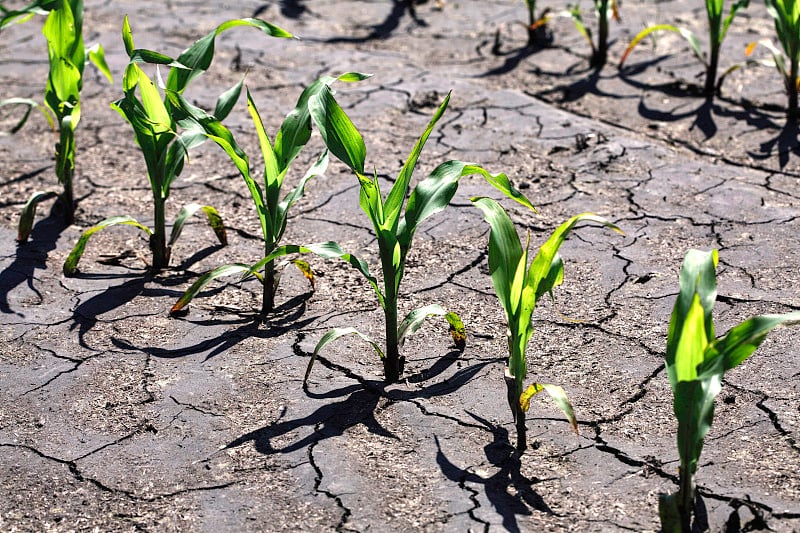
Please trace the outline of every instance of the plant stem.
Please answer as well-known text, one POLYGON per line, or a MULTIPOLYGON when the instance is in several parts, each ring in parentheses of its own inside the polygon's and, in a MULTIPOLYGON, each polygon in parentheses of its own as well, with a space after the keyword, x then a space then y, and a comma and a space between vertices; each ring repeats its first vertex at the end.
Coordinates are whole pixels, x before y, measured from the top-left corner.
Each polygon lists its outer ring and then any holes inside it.
POLYGON ((168 267, 170 251, 167 249, 166 240, 165 199, 160 197, 160 195, 154 195, 154 231, 150 238, 150 245, 153 255, 153 270, 158 271, 168 267))
POLYGON ((509 406, 512 412, 515 424, 517 436, 516 449, 516 454, 521 454, 527 449, 527 431, 525 415, 519 404, 520 390, 519 392, 515 376, 512 375, 507 366, 504 377, 507 389, 507 397, 509 406))
POLYGON ((275 277, 276 277, 274 261, 271 261, 265 265, 264 270, 263 287, 262 308, 261 313, 263 317, 273 312, 276 288, 275 277))
POLYGON ((533 26, 536 21, 535 16, 535 0, 529 0, 527 3, 529 24, 528 25, 528 41, 527 45, 530 49, 535 46, 537 42, 537 29, 534 29, 533 26))
POLYGON ((688 465, 681 465, 680 470, 680 484, 678 505, 678 509, 680 514, 681 528, 683 532, 691 532, 691 523, 694 506, 694 490, 693 475, 688 465))
POLYGON ((604 66, 607 60, 609 26, 608 21, 608 0, 601 0, 598 10, 598 45, 591 59, 591 66, 597 68, 604 66))
POLYGON ((400 360, 398 341, 398 318, 397 299, 396 295, 391 295, 387 294, 385 301, 386 306, 384 310, 385 318, 386 340, 386 350, 384 364, 385 379, 386 383, 393 383, 398 381, 402 371, 401 358, 400 360))
POLYGON ((790 69, 789 78, 786 83, 788 94, 788 100, 787 119, 790 121, 796 121, 798 117, 798 90, 797 86, 798 70, 798 62, 797 53, 790 58, 790 69))
POLYGON ((73 187, 75 150, 74 133, 68 126, 61 125, 60 140, 55 146, 56 154, 56 173, 58 180, 62 185, 63 189, 61 196, 61 200, 64 210, 64 220, 67 225, 71 225, 74 221, 74 192, 73 187))
POLYGON ((707 67, 704 91, 704 95, 707 97, 713 97, 716 91, 716 81, 719 59, 719 51, 720 49, 719 44, 712 43, 710 53, 709 63, 707 67))

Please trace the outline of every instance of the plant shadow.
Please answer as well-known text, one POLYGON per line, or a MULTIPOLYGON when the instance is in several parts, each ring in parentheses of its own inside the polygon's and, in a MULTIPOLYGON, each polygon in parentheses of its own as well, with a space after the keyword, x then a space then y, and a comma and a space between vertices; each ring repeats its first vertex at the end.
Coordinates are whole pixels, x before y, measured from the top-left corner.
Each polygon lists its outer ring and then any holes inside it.
MULTIPOLYGON (((279 337, 288 331, 301 329, 314 321, 316 317, 302 318, 306 312, 307 302, 314 293, 310 291, 294 297, 277 307, 269 317, 265 318, 255 312, 240 314, 235 318, 223 321, 218 319, 194 321, 191 323, 200 326, 210 326, 228 324, 239 324, 237 328, 225 331, 224 334, 211 338, 203 339, 193 344, 172 349, 152 346, 136 346, 123 339, 112 337, 111 341, 117 348, 142 352, 157 358, 174 359, 205 353, 204 362, 209 360, 230 349, 246 339, 253 338, 267 339, 279 337)), ((217 293, 226 287, 220 286, 216 291, 217 293)))
POLYGON ((67 227, 62 217, 52 213, 46 218, 42 219, 34 225, 28 242, 19 244, 16 249, 13 262, 0 272, 0 314, 14 314, 20 317, 25 317, 21 313, 13 310, 9 302, 9 295, 13 289, 25 283, 28 287, 41 301, 43 298, 39 290, 34 285, 34 275, 36 270, 46 270, 48 254, 56 248, 56 244, 61 234, 67 227))
MULTIPOLYGON (((391 10, 384 20, 376 25, 370 27, 369 32, 366 36, 360 37, 335 37, 319 40, 322 42, 330 44, 347 43, 359 44, 377 40, 385 40, 392 36, 399 28, 402 21, 407 14, 416 26, 425 27, 429 24, 416 13, 415 0, 393 0, 391 10)), ((307 40, 314 40, 311 37, 307 40)))
POLYGON ((560 516, 550 508, 541 496, 531 486, 546 480, 526 477, 521 471, 521 458, 509 441, 509 432, 504 428, 493 424, 473 413, 467 411, 468 414, 493 435, 493 441, 485 446, 484 450, 487 460, 499 470, 488 478, 483 477, 467 468, 460 468, 448 459, 443 451, 438 436, 434 436, 437 448, 437 462, 442 472, 447 478, 463 487, 467 483, 481 485, 488 500, 503 519, 502 527, 505 531, 520 532, 517 516, 530 516, 534 510, 556 516, 560 516))
MULTIPOLYGON (((409 401, 449 394, 465 385, 484 367, 498 361, 486 360, 456 371, 448 380, 415 390, 388 389, 383 381, 366 379, 345 370, 349 378, 356 379, 358 383, 330 391, 320 393, 310 390, 306 384, 303 388, 307 396, 312 399, 343 399, 333 403, 326 403, 307 416, 284 421, 285 411, 273 422, 268 425, 239 437, 228 444, 225 448, 230 449, 252 442, 260 453, 268 454, 293 452, 327 439, 338 436, 355 426, 362 425, 372 434, 397 439, 395 435, 381 425, 374 415, 382 398, 388 402, 409 401), (312 432, 307 436, 283 447, 273 446, 273 440, 279 440, 291 432, 304 427, 312 428, 312 432)), ((447 362, 440 366, 434 365, 425 375, 436 375, 453 363, 447 362)), ((454 350, 442 358, 452 361, 458 352, 454 350)), ((296 348, 296 353, 311 357, 296 348)))

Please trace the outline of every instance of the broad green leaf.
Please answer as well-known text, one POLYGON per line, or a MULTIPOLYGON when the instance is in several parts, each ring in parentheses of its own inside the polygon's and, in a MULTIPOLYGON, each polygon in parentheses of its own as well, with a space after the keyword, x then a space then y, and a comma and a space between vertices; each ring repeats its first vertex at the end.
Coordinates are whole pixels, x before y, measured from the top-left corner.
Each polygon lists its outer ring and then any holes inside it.
POLYGON ((329 86, 323 85, 318 92, 309 98, 309 106, 310 112, 329 150, 359 175, 363 177, 366 154, 366 148, 362 137, 349 118, 336 101, 329 86))
POLYGON ((324 150, 323 152, 298 183, 284 198, 278 205, 275 217, 278 222, 278 230, 275 241, 278 242, 282 237, 286 227, 288 212, 291 208, 299 199, 303 197, 308 181, 322 174, 326 171, 329 162, 328 151, 324 150))
POLYGON ((513 315, 511 297, 511 289, 517 267, 523 255, 523 251, 520 241, 513 223, 499 203, 490 198, 482 197, 476 197, 471 200, 483 213, 491 228, 489 240, 489 268, 495 291, 508 319, 513 315))
POLYGON ((368 78, 372 75, 358 73, 346 73, 336 77, 324 76, 318 79, 306 88, 298 99, 295 107, 285 118, 275 138, 273 147, 281 169, 287 169, 291 163, 309 140, 311 133, 311 117, 308 102, 310 97, 318 93, 323 86, 329 85, 338 80, 346 82, 357 82, 368 78))
POLYGON ((264 162, 265 202, 269 213, 274 213, 276 209, 281 186, 283 174, 279 168, 277 160, 271 143, 264 127, 263 122, 248 89, 247 92, 247 103, 249 112, 256 130, 264 162))
POLYGON ((33 193, 24 206, 18 225, 18 235, 17 240, 20 244, 26 242, 32 230, 36 209, 39 203, 58 196, 58 193, 51 191, 38 191, 33 193))
POLYGON ((397 338, 399 347, 404 346, 405 338, 417 331, 427 317, 434 316, 444 316, 448 313, 438 304, 432 304, 414 310, 407 314, 407 315, 399 325, 397 338))
POLYGON ((346 327, 344 328, 336 328, 326 333, 318 342, 311 357, 304 376, 303 385, 306 385, 314 363, 319 353, 325 346, 341 337, 348 335, 357 335, 365 341, 371 344, 382 360, 385 357, 383 352, 378 344, 369 337, 361 333, 353 327, 346 327))
POLYGON ((218 97, 213 115, 217 120, 222 121, 227 117, 237 102, 241 93, 244 81, 244 77, 239 82, 229 89, 224 92, 218 97))
MULTIPOLYGON (((722 42, 726 35, 729 27, 732 21, 738 12, 739 10, 747 8, 749 5, 749 0, 737 0, 731 7, 730 11, 728 15, 725 19, 722 26, 720 33, 718 42, 722 42)), ((722 1, 718 0, 720 5, 720 13, 722 1)))
POLYGON ((673 309, 668 332, 666 358, 667 371, 672 387, 679 381, 679 367, 685 368, 684 364, 677 360, 679 344, 684 333, 684 323, 697 300, 703 312, 703 326, 707 343, 715 338, 712 314, 714 303, 716 299, 716 267, 718 260, 717 251, 705 252, 697 250, 690 250, 685 257, 680 275, 680 291, 673 309))
POLYGON ((211 206, 192 203, 183 207, 180 212, 173 225, 171 235, 167 246, 173 246, 180 236, 187 220, 201 209, 206 216, 209 224, 220 242, 223 246, 227 245, 227 235, 221 218, 216 209, 211 206))
POLYGON ((704 308, 701 303, 699 294, 695 294, 693 301, 681 325, 680 337, 676 348, 674 364, 675 378, 679 381, 694 381, 697 377, 697 368, 704 360, 704 352, 710 341, 706 336, 704 308))
POLYGON ((543 391, 547 393, 554 402, 565 415, 576 434, 578 434, 578 429, 577 422, 572 405, 562 387, 550 384, 540 383, 533 383, 523 392, 519 399, 519 404, 522 411, 527 412, 530 406, 530 401, 533 396, 543 391))
POLYGON ((126 14, 124 17, 122 32, 122 38, 125 50, 128 56, 132 59, 135 47, 134 46, 134 42, 128 16, 126 14))
POLYGON ((137 227, 148 235, 152 235, 152 231, 148 228, 129 216, 116 216, 105 219, 96 225, 84 231, 68 256, 63 267, 63 272, 65 276, 70 276, 74 274, 77 268, 77 265, 84 252, 89 239, 96 232, 108 227, 116 225, 131 225, 137 227))
POLYGON ((244 274, 248 273, 250 268, 247 264, 237 263, 220 266, 206 273, 199 278, 192 284, 172 307, 169 312, 171 316, 179 312, 210 282, 221 277, 239 273, 244 274))
POLYGON ((425 130, 415 144, 393 186, 388 195, 384 204, 384 227, 396 232, 403 204, 406 198, 412 177, 419 157, 426 143, 436 124, 443 115, 449 103, 451 93, 448 93, 429 122, 425 130))

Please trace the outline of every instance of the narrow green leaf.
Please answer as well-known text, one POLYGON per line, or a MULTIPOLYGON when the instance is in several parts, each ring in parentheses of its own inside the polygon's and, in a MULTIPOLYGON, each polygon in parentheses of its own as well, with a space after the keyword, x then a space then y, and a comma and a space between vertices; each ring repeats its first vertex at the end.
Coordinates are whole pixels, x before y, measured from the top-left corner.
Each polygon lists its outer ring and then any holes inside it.
POLYGON ((38 191, 33 193, 24 206, 20 218, 18 226, 18 234, 17 241, 24 244, 28 239, 32 229, 36 211, 38 204, 52 198, 58 197, 58 193, 53 191, 38 191))
POLYGON ((361 333, 353 327, 347 327, 345 328, 336 328, 326 333, 318 342, 311 357, 304 376, 303 385, 306 386, 309 377, 314 363, 319 353, 325 346, 341 337, 354 334, 371 344, 382 360, 384 358, 384 354, 377 343, 369 337, 361 333))
POLYGON ((210 282, 221 277, 239 273, 247 274, 249 271, 249 265, 237 263, 220 266, 204 274, 190 286, 172 307, 169 312, 170 315, 174 315, 179 312, 190 303, 193 298, 210 282))
POLYGON ((74 274, 77 268, 77 265, 84 252, 89 239, 96 232, 108 227, 116 225, 131 225, 137 227, 148 235, 152 235, 152 231, 148 228, 129 216, 116 216, 105 219, 96 225, 84 231, 68 256, 63 267, 63 272, 65 276, 70 276, 74 274))
POLYGON ((46 119, 52 130, 56 131, 56 125, 52 116, 48 108, 40 105, 34 100, 26 98, 13 97, 0 101, 0 107, 21 105, 26 106, 26 110, 23 116, 18 123, 9 130, 9 133, 13 134, 19 131, 24 125, 29 117, 32 110, 35 109, 39 110, 46 119))
POLYGON ((134 42, 128 16, 126 14, 124 17, 122 32, 122 38, 125 50, 130 59, 132 59, 135 47, 134 46, 134 42))

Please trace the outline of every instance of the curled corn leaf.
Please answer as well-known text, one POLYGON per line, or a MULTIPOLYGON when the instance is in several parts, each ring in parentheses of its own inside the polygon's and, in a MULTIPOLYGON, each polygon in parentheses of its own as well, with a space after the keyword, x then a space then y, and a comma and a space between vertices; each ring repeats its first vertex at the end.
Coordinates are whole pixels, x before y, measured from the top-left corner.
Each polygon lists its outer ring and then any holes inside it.
POLYGON ((69 276, 73 275, 77 269, 77 265, 84 252, 88 241, 94 233, 111 226, 118 225, 130 225, 138 228, 144 232, 149 236, 152 235, 152 231, 131 217, 127 216, 114 216, 106 219, 94 226, 84 231, 68 256, 63 266, 63 271, 64 275, 69 276))
POLYGON ((36 191, 29 199, 24 206, 19 220, 17 241, 20 243, 26 242, 32 230, 33 223, 37 206, 41 202, 58 196, 58 193, 51 191, 36 191))

